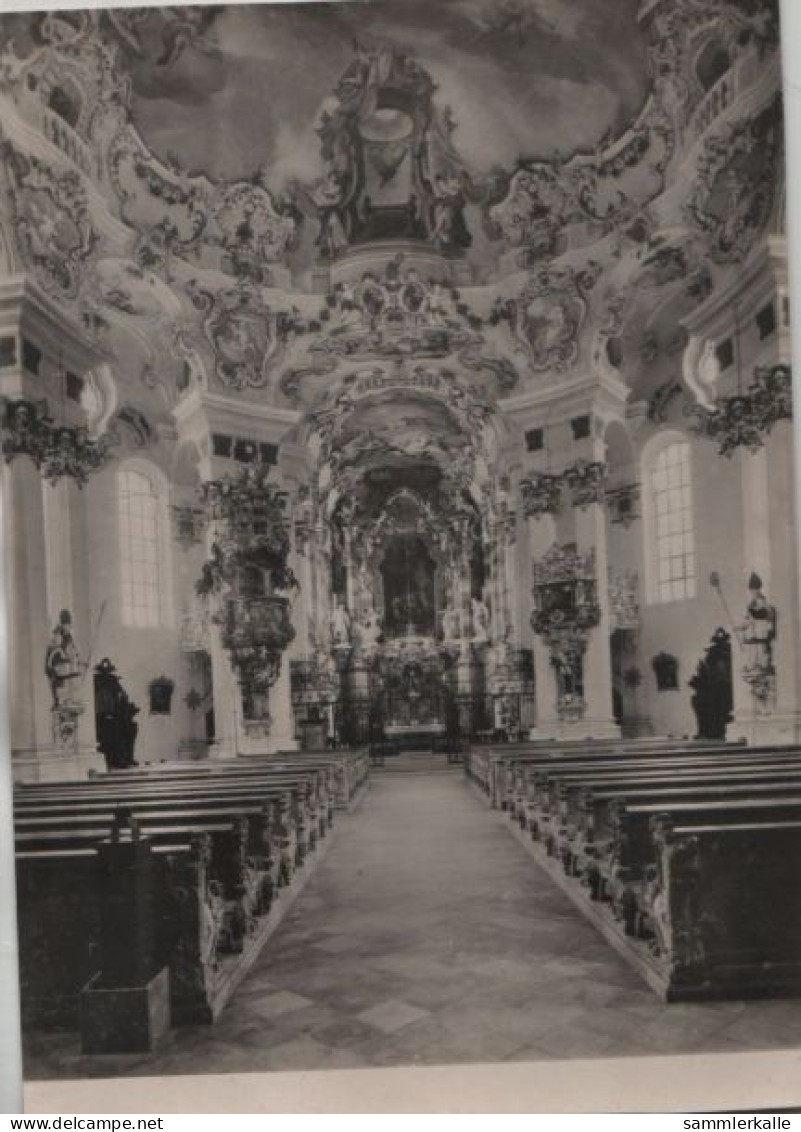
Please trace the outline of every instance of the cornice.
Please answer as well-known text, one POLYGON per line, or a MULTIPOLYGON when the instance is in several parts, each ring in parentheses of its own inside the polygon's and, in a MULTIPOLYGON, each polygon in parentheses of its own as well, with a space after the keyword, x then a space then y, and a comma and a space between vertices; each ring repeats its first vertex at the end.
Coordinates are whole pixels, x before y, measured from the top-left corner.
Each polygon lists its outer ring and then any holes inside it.
POLYGON ((588 375, 584 374, 558 384, 526 391, 518 395, 498 400, 498 409, 507 415, 539 417, 547 416, 549 424, 569 420, 578 413, 592 410, 605 417, 624 417, 626 403, 630 395, 630 390, 623 380, 607 372, 588 375))
POLYGON ((109 356, 88 338, 86 331, 46 294, 44 290, 27 274, 0 279, 0 326, 9 333, 19 332, 26 335, 51 358, 80 373, 109 361, 109 356))
POLYGON ((232 397, 194 388, 171 410, 180 436, 196 439, 208 432, 219 429, 231 431, 249 438, 279 442, 302 418, 302 414, 298 411, 262 403, 245 401, 232 397))
POLYGON ((737 270, 728 284, 713 291, 707 299, 679 321, 690 334, 718 341, 726 337, 733 330, 735 318, 734 311, 736 303, 741 320, 751 319, 775 291, 777 285, 786 287, 788 282, 787 242, 785 237, 772 236, 763 241, 737 270))

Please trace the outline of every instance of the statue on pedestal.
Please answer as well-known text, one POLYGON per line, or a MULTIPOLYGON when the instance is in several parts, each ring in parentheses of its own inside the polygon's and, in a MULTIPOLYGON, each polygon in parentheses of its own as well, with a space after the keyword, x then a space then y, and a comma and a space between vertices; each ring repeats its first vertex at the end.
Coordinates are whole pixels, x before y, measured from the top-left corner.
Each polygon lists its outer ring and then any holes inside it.
POLYGON ((754 697, 763 703, 769 702, 775 691, 775 670, 773 662, 773 643, 776 637, 777 610, 767 599, 763 591, 761 578, 755 573, 751 573, 748 584, 750 597, 746 610, 746 619, 736 630, 743 649, 744 659, 742 675, 751 688, 754 697))
POLYGON ((349 611, 345 603, 340 599, 335 606, 331 618, 331 626, 332 644, 334 648, 351 646, 351 629, 352 625, 349 611))
POLYGON ((488 640, 490 616, 487 606, 481 598, 473 598, 471 600, 473 636, 474 643, 484 643, 488 640))
POLYGON ((54 710, 74 700, 74 680, 80 678, 85 667, 80 657, 72 635, 72 620, 69 610, 62 610, 59 616, 59 622, 52 632, 45 659, 45 671, 50 685, 54 710))
POLYGON ((45 655, 45 672, 51 689, 52 701, 51 713, 53 740, 58 744, 67 745, 76 737, 79 716, 84 712, 84 704, 76 697, 76 682, 82 677, 87 665, 80 657, 72 635, 72 620, 69 610, 62 610, 57 624, 52 633, 45 655))

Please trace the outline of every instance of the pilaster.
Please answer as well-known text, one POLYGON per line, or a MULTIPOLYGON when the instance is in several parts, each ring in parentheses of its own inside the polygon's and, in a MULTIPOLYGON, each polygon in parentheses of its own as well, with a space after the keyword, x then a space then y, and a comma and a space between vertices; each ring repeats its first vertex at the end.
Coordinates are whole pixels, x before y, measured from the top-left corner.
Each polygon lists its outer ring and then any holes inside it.
MULTIPOLYGON (((33 781, 82 777, 89 768, 102 769, 103 761, 96 750, 93 685, 86 667, 91 646, 85 530, 85 502, 80 485, 106 458, 106 448, 97 447, 97 461, 83 463, 73 439, 88 424, 79 393, 88 374, 105 360, 80 327, 71 321, 28 277, 20 276, 0 281, 0 339, 3 345, 0 366, 0 397, 4 398, 4 455, 3 480, 10 619, 9 656, 12 758, 15 778, 33 781), (59 690, 59 702, 44 666, 55 626, 67 624, 77 653, 76 670, 59 690)), ((95 441, 80 449, 85 457, 95 441)))
MULTIPOLYGON (((743 677, 745 658, 742 644, 733 647, 734 722, 726 732, 729 739, 744 738, 750 743, 801 742, 801 708, 798 703, 801 674, 797 540, 793 525, 795 502, 793 438, 791 422, 780 422, 773 430, 762 449, 741 456, 744 526, 744 556, 747 570, 760 578, 765 596, 776 612, 776 633, 770 647, 774 686, 771 695, 761 700, 743 677)), ((747 605, 747 595, 744 578, 742 605, 747 605)), ((733 619, 741 621, 743 617, 736 611, 733 619)))
MULTIPOLYGON (((541 636, 535 632, 533 639, 533 646, 535 678, 535 698, 536 724, 530 734, 531 739, 553 737, 556 726, 560 724, 556 714, 556 705, 558 697, 558 688, 550 651, 541 636)), ((528 536, 530 552, 529 562, 533 563, 543 557, 556 540, 556 524, 553 514, 539 514, 528 517, 528 536)), ((529 576, 522 583, 529 588, 533 578, 529 568, 529 576)))
MULTIPOLYGON (((278 448, 299 419, 297 412, 194 388, 175 407, 173 414, 179 443, 192 443, 200 453, 199 472, 202 482, 237 475, 245 464, 236 457, 243 443, 258 453, 262 444, 278 448)), ((282 655, 279 674, 267 693, 267 708, 263 719, 245 719, 239 675, 227 649, 223 647, 220 626, 212 626, 211 655, 216 735, 211 750, 213 756, 226 758, 295 748, 289 659, 292 647, 282 655)), ((299 460, 290 458, 288 464, 282 459, 270 478, 291 492, 297 485, 299 460)), ((293 625, 302 648, 308 630, 304 598, 295 602, 292 612, 293 625)), ((299 570, 301 581, 309 579, 302 558, 296 553, 294 540, 289 563, 299 570)), ((207 552, 211 551, 213 535, 208 533, 207 552)))

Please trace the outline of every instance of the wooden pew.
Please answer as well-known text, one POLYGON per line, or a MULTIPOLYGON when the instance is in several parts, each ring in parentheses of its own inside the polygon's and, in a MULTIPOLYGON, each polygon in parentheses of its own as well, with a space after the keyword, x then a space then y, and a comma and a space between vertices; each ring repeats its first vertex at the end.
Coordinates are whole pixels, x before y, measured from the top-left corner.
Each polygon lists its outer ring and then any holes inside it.
MULTIPOLYGON (((142 811, 130 811, 152 846, 168 845, 205 836, 210 840, 210 876, 217 884, 224 911, 219 944, 222 950, 237 953, 242 951, 247 934, 253 930, 256 917, 269 910, 273 894, 272 865, 266 846, 259 846, 258 854, 249 847, 249 822, 235 810, 225 815, 200 810, 186 814, 152 815, 142 811)), ((91 849, 105 839, 115 819, 115 813, 92 818, 79 815, 73 818, 62 817, 58 828, 31 819, 30 825, 15 831, 15 849, 19 852, 42 850, 91 849)))
POLYGON ((650 777, 666 771, 677 772, 719 768, 771 768, 780 769, 800 764, 798 752, 788 748, 765 748, 751 751, 723 752, 701 751, 689 757, 685 752, 661 752, 646 759, 595 759, 584 762, 574 760, 526 764, 515 794, 509 797, 504 808, 516 816, 523 824, 528 824, 530 810, 550 806, 549 790, 569 791, 571 785, 576 788, 609 776, 650 777))
POLYGON ((680 751, 734 749, 737 745, 695 740, 673 740, 662 737, 634 740, 598 740, 589 742, 573 741, 566 742, 542 741, 486 749, 472 748, 465 761, 466 773, 476 781, 490 797, 494 805, 500 805, 505 792, 505 779, 510 767, 530 762, 565 761, 586 761, 601 757, 644 758, 661 750, 676 753, 680 751))
POLYGON ((525 791, 519 790, 504 807, 526 826, 539 815, 555 814, 554 792, 563 806, 569 805, 572 796, 588 786, 616 783, 655 782, 660 777, 689 773, 694 775, 704 773, 713 777, 719 772, 729 774, 764 774, 769 778, 771 773, 778 777, 794 769, 801 769, 801 756, 796 748, 779 747, 723 749, 718 744, 712 750, 700 749, 689 755, 684 751, 651 752, 646 759, 627 751, 625 757, 598 755, 583 759, 574 754, 552 758, 548 756, 524 763, 522 773, 518 770, 518 782, 525 782, 525 791))
POLYGON ((801 886, 798 879, 801 856, 801 820, 739 821, 712 824, 662 818, 654 830, 657 852, 656 876, 647 900, 646 911, 654 930, 657 968, 663 979, 663 995, 670 1001, 801 994, 801 886))
POLYGON ((358 793, 369 781, 370 762, 367 748, 332 752, 279 752, 275 754, 246 756, 227 760, 217 759, 192 762, 171 762, 145 763, 138 768, 100 773, 90 772, 92 778, 114 778, 152 775, 161 777, 165 775, 184 776, 210 774, 242 774, 253 770, 278 769, 294 772, 316 769, 325 771, 329 779, 329 792, 337 805, 346 808, 353 802, 358 793))
POLYGON ((785 860, 776 863, 777 884, 771 880, 770 856, 780 844, 801 844, 801 749, 794 747, 731 748, 717 745, 711 748, 628 750, 623 757, 611 751, 567 752, 553 756, 527 752, 522 760, 507 759, 498 778, 506 795, 508 819, 542 838, 541 848, 532 847, 553 877, 657 990, 669 999, 801 992, 801 915, 798 895, 798 857, 789 872, 785 860), (664 832, 691 829, 693 846, 699 837, 701 869, 694 878, 680 868, 665 879, 674 863, 672 844, 664 832), (694 951, 693 932, 699 935, 686 907, 698 886, 697 914, 704 917, 705 930, 715 914, 723 926, 704 940, 705 956, 700 960, 694 951), (753 884, 772 887, 772 899, 760 903, 761 926, 748 933, 746 910, 753 884), (717 898, 705 885, 723 885, 720 860, 726 860, 728 902, 718 908, 717 898), (773 912, 793 873, 792 909, 773 912), (780 831, 773 840, 760 841, 762 831, 780 831), (738 853, 752 854, 738 868, 738 853), (559 858, 545 856, 547 845, 559 858))
POLYGON ((756 762, 752 767, 740 761, 687 767, 663 763, 661 767, 638 771, 564 773, 560 771, 540 776, 537 796, 530 806, 525 827, 531 830, 532 836, 542 839, 548 852, 559 856, 568 872, 579 875, 590 860, 596 859, 613 833, 609 820, 610 811, 629 800, 646 801, 649 796, 668 799, 683 787, 703 795, 725 785, 744 789, 763 787, 801 786, 801 755, 792 763, 783 758, 777 763, 756 762))
MULTIPOLYGON (((765 797, 801 796, 801 773, 768 777, 741 775, 691 778, 680 778, 668 785, 661 783, 650 787, 646 784, 618 786, 609 790, 587 789, 579 798, 580 819, 575 834, 589 847, 593 847, 595 856, 611 854, 624 868, 651 862, 644 856, 652 847, 649 829, 649 808, 711 801, 718 797, 736 804, 740 800, 758 800, 765 797)), ((567 845, 562 856, 568 871, 579 873, 580 868, 569 868, 569 857, 577 853, 576 846, 567 845)))
POLYGON ((94 846, 106 835, 117 806, 125 806, 138 820, 160 861, 170 861, 171 880, 165 881, 160 899, 162 939, 170 925, 184 924, 164 945, 176 990, 172 1001, 176 1020, 211 1019, 219 1008, 221 986, 215 971, 226 975, 222 982, 231 984, 231 964, 242 950, 257 918, 269 911, 278 882, 288 885, 295 869, 334 817, 327 809, 331 764, 318 759, 283 772, 283 763, 247 767, 247 773, 184 773, 161 780, 159 775, 95 776, 92 780, 18 787, 16 795, 18 866, 25 932, 41 943, 29 953, 42 956, 42 940, 49 937, 51 949, 57 947, 58 933, 54 922, 45 936, 35 931, 37 910, 55 906, 49 895, 64 883, 65 870, 81 868, 84 886, 77 885, 82 908, 71 908, 74 923, 85 925, 83 951, 72 946, 73 982, 66 997, 62 985, 31 996, 37 980, 29 977, 26 1016, 34 1015, 64 1018, 63 1002, 72 1001, 72 1012, 91 965, 96 909, 92 908, 94 846), (326 806, 304 841, 303 824, 321 798, 326 806), (181 892, 181 915, 171 906, 176 892, 181 892))
POLYGON ((157 783, 128 785, 123 787, 117 784, 104 788, 95 785, 89 790, 71 787, 65 791, 50 788, 30 794, 19 800, 15 808, 17 823, 26 818, 78 811, 78 807, 85 813, 124 806, 136 809, 176 809, 202 806, 211 807, 224 803, 233 807, 257 803, 273 812, 276 833, 281 839, 280 862, 285 882, 315 846, 318 834, 323 834, 327 825, 328 813, 316 815, 314 809, 308 807, 303 797, 293 794, 293 783, 284 779, 273 784, 267 779, 244 786, 234 783, 223 786, 200 783, 186 783, 179 787, 157 783))
POLYGON ((542 776, 520 826, 546 842, 568 840, 579 831, 589 840, 596 839, 605 827, 606 808, 618 799, 640 791, 658 791, 683 785, 712 786, 725 782, 758 785, 798 780, 801 775, 801 758, 794 764, 717 764, 694 767, 664 765, 641 773, 613 772, 597 775, 588 772, 585 776, 542 776))
POLYGON ((40 788, 26 788, 15 796, 15 809, 18 814, 27 813, 32 807, 40 810, 44 805, 63 805, 96 801, 110 805, 121 805, 133 801, 160 800, 166 802, 172 800, 180 804, 185 800, 206 798, 251 800, 259 796, 266 803, 273 799, 287 799, 293 830, 291 836, 297 839, 301 858, 307 850, 307 837, 313 843, 318 836, 325 836, 326 828, 333 822, 333 809, 325 794, 315 794, 310 791, 308 782, 304 777, 263 774, 242 779, 184 780, 180 782, 138 779, 122 782, 95 779, 90 783, 66 783, 59 786, 44 786, 40 788))
POLYGON ((667 800, 637 804, 620 801, 615 812, 616 828, 608 848, 590 870, 591 874, 587 882, 597 898, 609 898, 616 915, 623 920, 627 934, 641 934, 643 903, 648 890, 657 856, 655 832, 661 822, 711 825, 750 822, 771 822, 801 819, 801 790, 796 786, 755 796, 741 797, 722 785, 715 791, 691 801, 667 800))
POLYGON ((531 750, 520 750, 512 753, 502 750, 491 753, 489 763, 489 794, 494 805, 504 808, 504 801, 512 790, 515 777, 530 765, 583 763, 601 760, 633 760, 646 761, 659 755, 685 756, 693 754, 714 753, 743 748, 739 747, 728 748, 725 744, 694 741, 677 742, 662 739, 646 741, 605 741, 583 746, 570 744, 564 747, 557 744, 543 745, 531 750))
MULTIPOLYGON (((19 932, 24 945, 20 950, 20 968, 22 1019, 25 1026, 77 1029, 80 993, 99 972, 101 961, 98 856, 95 848, 29 849, 17 853, 16 866, 19 932)), ((157 910, 156 929, 158 963, 169 966, 171 1013, 174 1024, 214 1020, 218 987, 225 960, 218 945, 225 910, 218 886, 209 876, 210 844, 202 837, 185 843, 161 844, 152 848, 156 862, 154 903, 157 910)))

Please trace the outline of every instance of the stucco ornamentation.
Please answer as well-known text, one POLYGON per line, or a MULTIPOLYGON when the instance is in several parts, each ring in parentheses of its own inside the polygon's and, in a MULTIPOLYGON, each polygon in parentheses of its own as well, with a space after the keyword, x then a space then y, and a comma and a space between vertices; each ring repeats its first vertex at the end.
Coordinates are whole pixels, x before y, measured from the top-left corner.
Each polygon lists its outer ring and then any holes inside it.
POLYGON ((73 478, 82 488, 92 473, 101 469, 108 462, 115 439, 111 433, 94 439, 86 427, 57 424, 49 414, 48 404, 45 400, 34 402, 24 398, 1 398, 0 404, 0 447, 7 463, 20 455, 27 455, 34 461, 43 478, 53 483, 64 477, 73 478))
POLYGON ((781 364, 770 367, 761 367, 756 370, 753 382, 745 392, 726 397, 716 397, 712 408, 696 405, 687 406, 686 413, 694 418, 693 426, 698 433, 716 443, 719 454, 729 457, 739 448, 743 447, 755 452, 764 445, 767 436, 778 422, 792 419, 792 383, 791 370, 788 365, 781 364))

